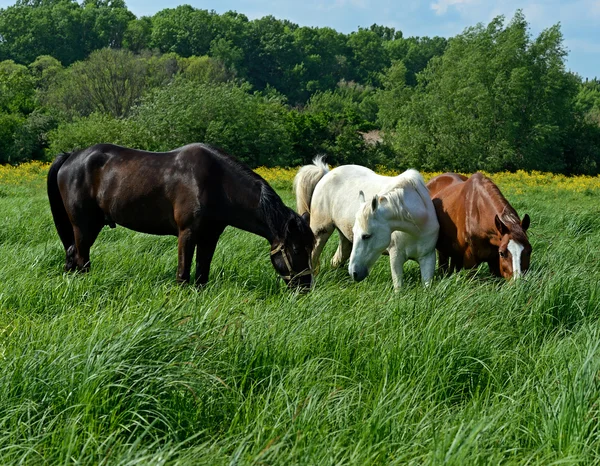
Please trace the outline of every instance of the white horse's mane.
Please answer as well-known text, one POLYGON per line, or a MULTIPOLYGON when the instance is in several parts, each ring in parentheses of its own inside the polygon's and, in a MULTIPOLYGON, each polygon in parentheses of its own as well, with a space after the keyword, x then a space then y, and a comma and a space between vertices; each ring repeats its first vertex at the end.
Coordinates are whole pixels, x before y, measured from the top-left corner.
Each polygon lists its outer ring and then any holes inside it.
MULTIPOLYGON (((391 190, 378 193, 378 197, 384 196, 388 201, 386 208, 390 210, 393 215, 400 220, 416 223, 412 217, 408 209, 405 208, 404 195, 406 187, 413 187, 421 197, 423 199, 429 199, 429 195, 422 175, 416 169, 409 169, 396 177, 397 181, 391 190)), ((363 208, 359 211, 361 215, 357 220, 360 222, 362 227, 365 228, 369 217, 373 212, 371 207, 371 203, 368 199, 363 208)))

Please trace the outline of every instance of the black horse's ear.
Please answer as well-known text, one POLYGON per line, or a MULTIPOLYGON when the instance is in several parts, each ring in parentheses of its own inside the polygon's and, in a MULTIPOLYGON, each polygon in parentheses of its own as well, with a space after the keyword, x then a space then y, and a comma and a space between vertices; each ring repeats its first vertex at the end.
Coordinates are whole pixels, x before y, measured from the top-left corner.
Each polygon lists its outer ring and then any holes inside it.
POLYGON ((286 233, 287 234, 292 233, 298 230, 297 221, 297 219, 295 218, 291 218, 287 221, 285 229, 286 233))
POLYGON ((530 218, 528 214, 525 214, 521 222, 521 226, 524 232, 525 230, 525 233, 528 229, 530 225, 530 218))
POLYGON ((496 227, 501 235, 509 234, 509 230, 507 226, 502 221, 496 213, 495 218, 495 223, 496 227))
POLYGON ((307 224, 310 224, 310 215, 308 211, 304 213, 303 213, 301 217, 305 220, 307 224))
POLYGON ((297 216, 293 216, 293 217, 289 219, 287 223, 285 228, 286 236, 292 234, 290 235, 295 235, 302 231, 301 224, 300 225, 301 219, 297 216))

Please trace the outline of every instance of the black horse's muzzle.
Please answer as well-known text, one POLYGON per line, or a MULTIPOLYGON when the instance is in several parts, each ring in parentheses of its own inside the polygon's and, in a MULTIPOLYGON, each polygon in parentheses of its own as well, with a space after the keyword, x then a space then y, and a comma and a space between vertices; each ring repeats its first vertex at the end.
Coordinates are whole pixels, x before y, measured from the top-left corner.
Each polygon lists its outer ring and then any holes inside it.
POLYGON ((271 250, 271 256, 280 253, 287 270, 287 274, 280 273, 280 277, 284 280, 289 289, 298 289, 303 292, 307 292, 311 290, 313 279, 313 272, 310 266, 302 271, 296 273, 293 269, 289 257, 282 244, 271 250))

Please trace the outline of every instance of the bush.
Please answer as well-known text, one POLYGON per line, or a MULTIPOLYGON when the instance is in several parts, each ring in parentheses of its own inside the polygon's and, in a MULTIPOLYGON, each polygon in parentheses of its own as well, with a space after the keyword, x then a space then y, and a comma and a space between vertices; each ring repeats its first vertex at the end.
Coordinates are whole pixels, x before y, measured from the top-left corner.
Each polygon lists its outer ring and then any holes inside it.
POLYGON ((97 113, 94 113, 87 117, 76 118, 71 122, 64 122, 58 126, 55 130, 50 131, 49 136, 50 142, 48 152, 53 156, 62 152, 70 152, 77 149, 81 149, 99 143, 112 143, 132 147, 143 147, 142 140, 136 138, 141 135, 141 131, 136 131, 134 123, 127 120, 117 119, 109 115, 97 113))
POLYGON ((143 142, 143 148, 150 150, 166 150, 193 142, 204 142, 221 147, 252 166, 272 166, 286 163, 292 153, 291 140, 285 125, 286 108, 281 101, 275 98, 266 98, 256 94, 249 94, 246 88, 232 84, 205 84, 180 80, 164 88, 154 90, 142 102, 130 119, 134 121, 146 136, 143 142))
POLYGON ((15 135, 24 121, 24 117, 20 115, 16 114, 0 113, 0 163, 15 163, 20 161, 17 153, 15 141, 15 135))
POLYGON ((103 114, 93 114, 88 117, 78 118, 71 123, 64 123, 51 133, 50 151, 54 153, 85 147, 98 143, 113 143, 153 151, 164 151, 195 142, 203 142, 219 146, 252 166, 286 165, 291 158, 292 150, 291 139, 285 125, 286 109, 280 101, 273 98, 269 99, 247 93, 245 88, 231 84, 203 84, 180 80, 161 89, 156 89, 145 97, 129 118, 119 119, 103 114))

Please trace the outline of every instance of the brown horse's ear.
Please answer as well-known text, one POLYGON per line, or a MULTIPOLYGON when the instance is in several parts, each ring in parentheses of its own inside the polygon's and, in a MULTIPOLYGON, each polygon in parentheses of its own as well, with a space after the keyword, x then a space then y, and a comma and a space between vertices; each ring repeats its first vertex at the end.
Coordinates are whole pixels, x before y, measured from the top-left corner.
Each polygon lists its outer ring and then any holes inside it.
POLYGON ((304 212, 301 217, 305 220, 307 224, 310 224, 310 216, 309 212, 304 212))
POLYGON ((509 229, 508 228, 502 221, 496 213, 495 218, 495 223, 496 227, 501 235, 504 235, 509 233, 509 229))
POLYGON ((377 195, 373 197, 372 204, 371 203, 372 210, 374 213, 377 209, 378 205, 378 197, 377 195))
POLYGON ((528 214, 525 214, 521 222, 521 226, 524 232, 525 230, 525 233, 528 229, 530 225, 530 218, 528 214))

